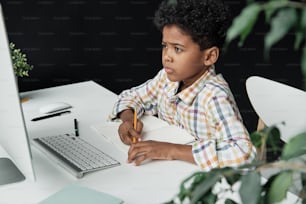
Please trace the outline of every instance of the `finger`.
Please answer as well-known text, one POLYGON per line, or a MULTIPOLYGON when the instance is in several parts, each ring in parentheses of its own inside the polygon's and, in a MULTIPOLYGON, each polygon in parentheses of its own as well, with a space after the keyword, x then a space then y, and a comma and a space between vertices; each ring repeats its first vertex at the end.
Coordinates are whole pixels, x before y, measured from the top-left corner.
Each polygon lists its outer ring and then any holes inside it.
POLYGON ((133 128, 132 127, 129 131, 129 133, 131 137, 130 136, 131 141, 134 141, 133 137, 134 138, 136 138, 136 140, 135 142, 132 143, 136 143, 136 141, 137 141, 141 141, 141 134, 139 134, 139 132, 133 128))
POLYGON ((123 143, 128 145, 132 144, 132 137, 130 132, 128 131, 131 129, 133 129, 133 127, 129 124, 125 122, 121 124, 118 131, 119 133, 120 138, 123 143))
POLYGON ((136 131, 139 133, 139 137, 137 139, 138 142, 142 141, 142 133, 141 135, 143 128, 143 124, 139 119, 136 131))
POLYGON ((123 136, 125 135, 121 133, 120 135, 119 133, 119 136, 122 142, 127 145, 130 145, 132 141, 131 140, 129 136, 123 136))
POLYGON ((138 120, 137 122, 137 126, 136 131, 139 133, 141 133, 143 128, 143 124, 142 121, 138 120))
POLYGON ((128 152, 128 158, 127 162, 130 163, 136 159, 140 156, 146 153, 145 152, 145 151, 135 145, 139 144, 138 143, 136 144, 132 144, 128 152))
POLYGON ((147 155, 145 154, 143 154, 141 155, 136 158, 135 158, 134 162, 135 166, 139 166, 141 163, 147 159, 147 155))
POLYGON ((136 149, 135 151, 135 146, 136 145, 132 144, 129 149, 128 154, 127 162, 130 163, 133 161, 137 153, 136 149))

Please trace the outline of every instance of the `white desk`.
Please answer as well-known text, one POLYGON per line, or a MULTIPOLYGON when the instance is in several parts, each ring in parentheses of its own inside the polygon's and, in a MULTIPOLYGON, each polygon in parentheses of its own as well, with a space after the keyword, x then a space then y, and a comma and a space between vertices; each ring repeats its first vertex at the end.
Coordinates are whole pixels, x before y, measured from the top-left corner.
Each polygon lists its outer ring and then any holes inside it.
POLYGON ((36 174, 36 182, 27 181, 0 187, 0 203, 24 203, 37 203, 68 184, 77 183, 101 191, 105 192, 123 199, 126 203, 133 204, 142 203, 153 204, 169 201, 173 196, 179 192, 179 186, 182 180, 198 169, 198 167, 194 165, 180 161, 154 161, 138 167, 126 163, 127 156, 113 146, 92 130, 90 125, 105 121, 117 97, 115 94, 91 81, 22 93, 22 95, 31 99, 23 104, 23 108, 29 136, 32 138, 44 135, 51 135, 60 133, 73 132, 73 118, 79 119, 80 136, 89 141, 93 142, 104 151, 111 155, 121 163, 120 166, 96 172, 86 175, 81 179, 77 179, 70 174, 65 170, 51 161, 42 153, 34 147, 32 147, 34 166, 36 174), (42 120, 34 122, 30 121, 33 117, 40 115, 38 111, 41 105, 59 101, 66 102, 73 106, 71 114, 61 116, 42 120))
MULTIPOLYGON (((116 149, 116 147, 105 141, 91 129, 90 125, 105 121, 115 101, 117 96, 113 93, 91 81, 86 82, 34 91, 23 93, 22 95, 31 99, 23 104, 24 113, 28 131, 31 138, 46 135, 50 135, 69 132, 73 132, 73 118, 79 119, 80 136, 86 138, 86 140, 93 142, 104 151, 112 156, 121 162, 120 166, 96 172, 86 175, 81 179, 77 179, 70 174, 65 170, 48 159, 48 157, 34 147, 32 147, 34 166, 36 174, 36 182, 26 181, 0 187, 0 204, 30 204, 37 203, 69 184, 76 183, 119 197, 129 204, 153 204, 166 202, 173 198, 179 191, 179 186, 182 180, 189 176, 194 172, 199 170, 197 166, 181 161, 155 161, 136 167, 134 165, 126 163, 127 155, 123 155, 122 151, 116 149), (66 102, 73 106, 71 114, 56 117, 34 122, 29 120, 39 115, 38 108, 45 104, 59 101, 66 102)), ((288 192, 288 199, 283 204, 290 203, 297 198, 292 194, 288 192)), ((228 195, 237 201, 237 194, 228 195)))

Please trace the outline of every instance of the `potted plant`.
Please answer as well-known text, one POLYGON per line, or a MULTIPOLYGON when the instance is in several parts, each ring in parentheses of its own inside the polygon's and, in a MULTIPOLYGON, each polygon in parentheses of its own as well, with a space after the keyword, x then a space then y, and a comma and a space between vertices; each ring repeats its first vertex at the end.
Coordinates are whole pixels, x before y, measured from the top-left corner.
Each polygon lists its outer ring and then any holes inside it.
MULTIPOLYGON (((21 50, 16 48, 14 43, 10 43, 9 46, 11 54, 12 63, 14 71, 16 77, 22 77, 29 76, 29 71, 33 69, 33 65, 30 65, 28 64, 26 54, 22 53, 21 50)), ((27 97, 22 97, 21 100, 22 103, 27 101, 30 99, 27 97)))
POLYGON ((26 54, 22 53, 21 50, 16 48, 14 43, 10 43, 9 46, 11 53, 12 62, 15 75, 18 77, 30 76, 29 75, 29 71, 33 69, 33 66, 28 64, 26 54))
MULTIPOLYGON (((258 150, 258 159, 252 163, 238 168, 218 168, 208 172, 196 172, 184 180, 181 184, 179 193, 169 203, 209 203, 213 204, 222 200, 227 204, 236 203, 256 204, 273 203, 278 203, 285 199, 289 189, 295 188, 300 200, 306 204, 306 166, 305 161, 301 156, 306 154, 306 133, 302 133, 294 137, 281 147, 280 142, 280 132, 276 127, 272 126, 253 132, 250 136, 253 143, 258 150), (267 161, 268 155, 276 152, 280 153, 279 158, 273 161, 267 161), (262 179, 262 174, 267 170, 272 170, 273 173, 264 181, 262 179), (234 193, 238 193, 240 199, 236 200, 237 197, 226 196, 234 193)), ((266 22, 269 24, 271 29, 265 34, 264 43, 264 55, 268 60, 270 48, 285 36, 290 30, 295 29, 296 33, 296 38, 294 44, 295 50, 303 45, 301 63, 302 72, 304 77, 304 86, 306 89, 306 46, 305 42, 306 38, 306 5, 304 1, 299 2, 284 0, 271 0, 263 2, 257 2, 252 0, 248 0, 248 3, 238 16, 234 18, 233 22, 227 33, 226 40, 226 46, 235 39, 240 37, 239 46, 243 46, 245 40, 252 30, 257 20, 260 13, 264 12, 266 22)), ((292 204, 298 201, 293 199, 292 204)))

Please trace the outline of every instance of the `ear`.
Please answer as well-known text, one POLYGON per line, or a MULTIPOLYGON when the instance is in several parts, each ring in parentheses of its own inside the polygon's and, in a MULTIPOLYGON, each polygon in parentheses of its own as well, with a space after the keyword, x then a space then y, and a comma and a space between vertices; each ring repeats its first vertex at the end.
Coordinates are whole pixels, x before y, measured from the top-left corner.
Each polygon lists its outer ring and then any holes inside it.
POLYGON ((213 47, 206 49, 203 51, 204 56, 204 60, 203 62, 205 66, 210 66, 214 64, 217 60, 219 56, 219 52, 220 52, 218 47, 214 46, 213 47))

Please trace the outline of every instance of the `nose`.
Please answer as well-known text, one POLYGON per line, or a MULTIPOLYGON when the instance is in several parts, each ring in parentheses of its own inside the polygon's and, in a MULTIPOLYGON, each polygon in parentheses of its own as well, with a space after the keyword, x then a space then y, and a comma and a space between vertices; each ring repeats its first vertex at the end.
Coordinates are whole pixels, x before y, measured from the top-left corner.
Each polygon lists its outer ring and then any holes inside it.
POLYGON ((170 54, 169 51, 170 50, 164 50, 163 53, 163 58, 164 62, 172 62, 173 60, 173 59, 170 54))

